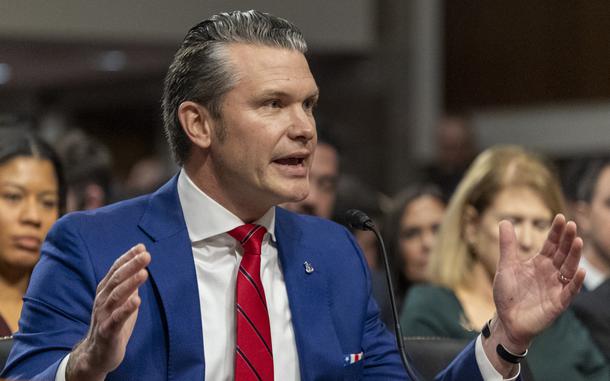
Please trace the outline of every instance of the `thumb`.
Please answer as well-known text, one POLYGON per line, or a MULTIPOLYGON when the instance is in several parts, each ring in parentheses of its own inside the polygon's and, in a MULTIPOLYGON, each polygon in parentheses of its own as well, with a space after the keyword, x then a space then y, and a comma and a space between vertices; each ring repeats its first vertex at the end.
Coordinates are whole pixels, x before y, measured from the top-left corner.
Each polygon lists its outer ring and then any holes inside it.
POLYGON ((511 262, 517 259, 518 255, 518 246, 517 239, 514 228, 511 222, 504 220, 499 223, 499 236, 500 256, 499 261, 498 268, 503 268, 511 262))

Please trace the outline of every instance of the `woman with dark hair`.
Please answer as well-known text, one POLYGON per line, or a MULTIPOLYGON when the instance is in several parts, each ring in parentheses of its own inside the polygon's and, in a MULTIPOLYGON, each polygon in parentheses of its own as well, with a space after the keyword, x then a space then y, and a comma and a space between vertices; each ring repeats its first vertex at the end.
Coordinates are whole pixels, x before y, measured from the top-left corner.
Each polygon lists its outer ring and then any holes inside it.
MULTIPOLYGON (((441 189, 434 184, 414 184, 406 188, 396 196, 391 210, 384 225, 384 240, 388 246, 388 251, 396 295, 396 302, 399 310, 411 285, 426 281, 426 271, 430 253, 435 242, 437 233, 442 221, 445 209, 445 205, 441 189)), ((382 290, 374 291, 380 305, 382 319, 390 328, 393 323, 389 301, 387 296, 387 287, 384 280, 384 286, 382 290)))
POLYGON ((65 204, 65 189, 61 165, 58 158, 50 146, 30 133, 21 129, 12 129, 2 128, 0 132, 0 336, 10 335, 17 330, 17 325, 22 306, 22 299, 27 287, 32 269, 39 259, 42 242, 50 228, 64 210, 65 204))

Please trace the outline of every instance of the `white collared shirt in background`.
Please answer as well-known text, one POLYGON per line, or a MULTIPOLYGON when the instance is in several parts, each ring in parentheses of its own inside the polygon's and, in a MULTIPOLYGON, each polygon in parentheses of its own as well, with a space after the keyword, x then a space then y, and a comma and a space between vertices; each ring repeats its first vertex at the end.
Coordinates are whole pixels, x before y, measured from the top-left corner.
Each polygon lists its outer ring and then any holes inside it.
POLYGON ((579 266, 585 269, 586 275, 583 284, 587 290, 592 291, 602 284, 608 277, 600 271, 587 260, 585 256, 582 256, 580 261, 579 266))

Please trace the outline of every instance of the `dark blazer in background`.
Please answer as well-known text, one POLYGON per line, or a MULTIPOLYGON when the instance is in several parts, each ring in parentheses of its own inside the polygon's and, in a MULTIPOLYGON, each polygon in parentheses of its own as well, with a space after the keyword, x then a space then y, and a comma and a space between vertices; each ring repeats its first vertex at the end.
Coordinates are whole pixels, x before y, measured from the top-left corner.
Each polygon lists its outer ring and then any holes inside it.
POLYGON ((579 293, 573 302, 572 307, 576 315, 587 328, 590 332, 591 336, 608 361, 610 361, 610 278, 593 290, 579 293))

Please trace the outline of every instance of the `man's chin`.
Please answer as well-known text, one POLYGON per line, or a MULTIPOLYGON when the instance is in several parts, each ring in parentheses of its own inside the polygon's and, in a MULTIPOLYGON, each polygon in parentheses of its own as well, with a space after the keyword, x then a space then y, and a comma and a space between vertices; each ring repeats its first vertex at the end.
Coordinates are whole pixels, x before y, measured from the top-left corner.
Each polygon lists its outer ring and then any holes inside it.
POLYGON ((282 197, 281 204, 294 203, 298 203, 306 199, 309 194, 309 187, 294 187, 282 190, 280 197, 282 197))

